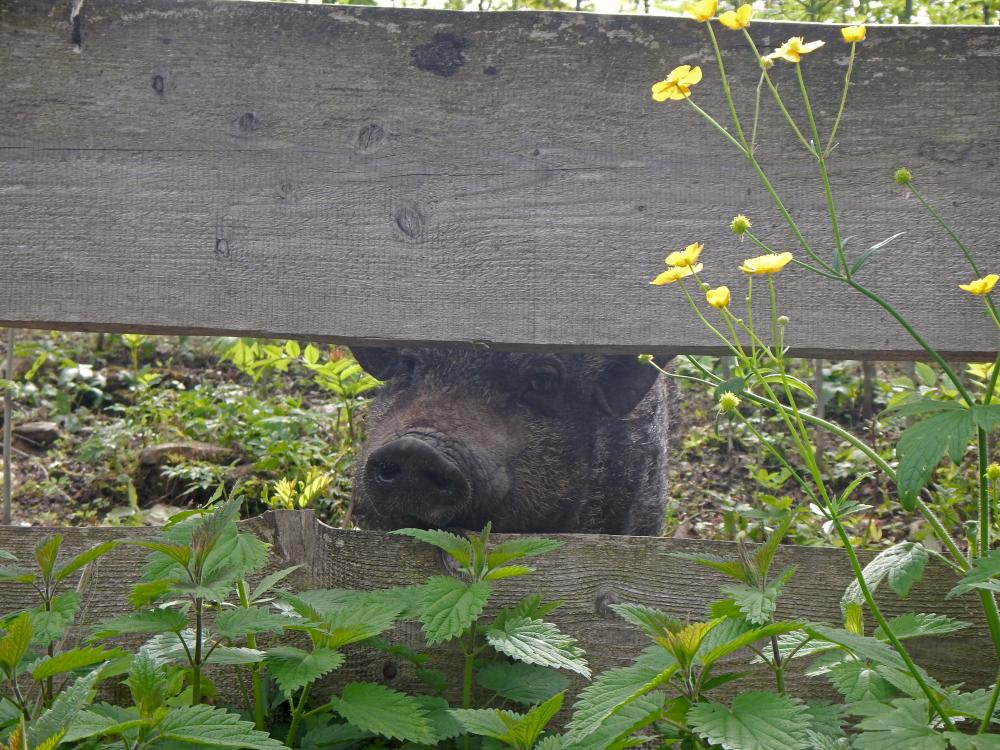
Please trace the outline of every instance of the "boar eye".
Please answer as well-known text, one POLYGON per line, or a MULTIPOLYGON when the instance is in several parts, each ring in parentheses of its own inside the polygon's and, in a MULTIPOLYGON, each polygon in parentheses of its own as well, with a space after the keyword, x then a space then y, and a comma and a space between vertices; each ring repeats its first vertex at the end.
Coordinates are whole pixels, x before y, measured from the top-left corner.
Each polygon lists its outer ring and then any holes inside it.
POLYGON ((529 387, 529 391, 536 394, 549 395, 556 393, 561 383, 560 374, 554 369, 546 369, 531 373, 528 383, 529 387))
POLYGON ((405 381, 411 380, 415 374, 417 363, 414 358, 403 356, 399 361, 393 373, 393 377, 398 377, 405 381))

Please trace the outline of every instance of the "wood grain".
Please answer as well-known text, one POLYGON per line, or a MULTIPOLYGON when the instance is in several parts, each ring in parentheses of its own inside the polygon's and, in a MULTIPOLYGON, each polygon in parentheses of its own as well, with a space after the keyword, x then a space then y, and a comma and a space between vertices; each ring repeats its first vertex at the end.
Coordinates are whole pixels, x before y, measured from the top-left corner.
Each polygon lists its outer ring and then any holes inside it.
MULTIPOLYGON (((680 618, 705 619, 708 604, 719 597, 718 586, 727 579, 672 556, 676 552, 699 552, 734 557, 737 548, 733 543, 675 540, 666 538, 564 535, 565 547, 537 559, 537 574, 498 583, 494 605, 509 605, 531 592, 564 602, 549 618, 578 639, 594 672, 630 663, 647 641, 612 612, 608 605, 629 600, 659 607, 680 618)), ((437 550, 414 541, 377 532, 336 530, 318 522, 309 511, 276 511, 244 523, 272 546, 271 570, 298 564, 304 566, 287 581, 292 590, 319 588, 381 588, 422 583, 428 576, 445 572, 437 550)), ((916 660, 944 683, 964 682, 971 689, 991 684, 997 669, 976 596, 944 599, 956 576, 941 565, 932 564, 906 601, 887 591, 878 596, 886 613, 934 612, 975 624, 954 636, 906 642, 916 660)), ((796 572, 785 592, 778 616, 840 623, 839 600, 852 575, 843 551, 810 547, 781 547, 775 565, 795 565, 796 572)), ((140 576, 145 551, 123 546, 83 571, 83 603, 78 634, 101 618, 126 609, 127 590, 140 576)), ((108 539, 148 536, 156 532, 149 529, 76 528, 56 529, 0 527, 0 547, 30 561, 35 543, 55 531, 64 534, 66 555, 108 539)), ((357 679, 382 681, 398 689, 420 689, 409 665, 373 651, 356 650, 326 689, 357 679)), ((802 676, 803 660, 791 681, 793 693, 805 697, 830 696, 826 681, 802 676)), ((445 647, 434 650, 429 666, 446 671, 453 685, 460 685, 461 664, 456 654, 445 647)), ((0 583, 0 614, 25 605, 26 587, 0 583)), ((396 640, 418 648, 422 643, 418 624, 403 624, 392 634, 396 640)), ((771 676, 757 665, 740 689, 770 686, 771 676)), ((748 655, 743 652, 732 659, 743 671, 748 655)), ((221 674, 221 684, 235 696, 235 687, 221 674)))
MULTIPOLYGON (((585 348, 602 351, 717 351, 717 343, 686 308, 677 289, 648 287, 668 250, 704 240, 707 280, 743 289, 737 262, 756 251, 731 237, 726 224, 737 211, 750 215, 761 235, 781 250, 793 241, 747 166, 684 102, 653 103, 648 88, 677 63, 703 64, 706 78, 695 90, 698 103, 721 118, 727 113, 704 28, 686 19, 537 12, 494 14, 195 0, 86 0, 76 49, 62 0, 5 0, 0 6, 0 323, 90 330, 254 334, 359 342, 464 342, 498 347, 585 348)), ((904 163, 986 266, 995 263, 997 154, 1000 150, 1000 29, 882 27, 860 46, 855 81, 830 170, 853 254, 899 230, 908 233, 864 272, 861 279, 895 302, 935 346, 959 358, 991 357, 998 339, 979 302, 956 288, 972 276, 940 230, 890 177, 904 163)), ((796 269, 780 276, 783 311, 792 319, 787 340, 800 355, 908 357, 917 349, 894 322, 856 294, 796 269)), ((760 155, 809 240, 827 257, 833 250, 817 174, 771 105, 761 119, 760 155)), ((755 22, 751 30, 766 51, 794 33, 828 42, 803 63, 822 130, 831 127, 848 53, 835 27, 755 22)), ((740 110, 749 121, 758 73, 741 35, 718 30, 740 110)), ((801 127, 806 127, 790 64, 780 63, 773 72, 801 127)))

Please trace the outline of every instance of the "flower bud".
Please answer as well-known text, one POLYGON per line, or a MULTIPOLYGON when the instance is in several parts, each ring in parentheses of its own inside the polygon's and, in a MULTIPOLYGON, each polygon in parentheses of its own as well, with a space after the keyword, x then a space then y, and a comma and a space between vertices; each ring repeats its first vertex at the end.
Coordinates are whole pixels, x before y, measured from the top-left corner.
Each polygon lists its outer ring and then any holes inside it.
POLYGON ((894 179, 897 184, 904 186, 909 184, 912 179, 912 174, 907 168, 899 168, 894 175, 894 179))
POLYGON ((766 56, 765 56, 760 59, 760 65, 763 70, 768 70, 774 66, 774 60, 766 56))
POLYGON ((739 214, 733 218, 730 224, 730 228, 733 233, 738 236, 742 236, 744 234, 752 227, 752 223, 749 218, 742 214, 739 214))
POLYGON ((986 472, 987 478, 991 481, 995 481, 1000 480, 1000 464, 995 463, 991 463, 987 468, 986 472))
POLYGON ((735 393, 729 392, 725 392, 720 396, 719 403, 720 411, 726 413, 736 411, 741 403, 740 399, 735 393))
POLYGON ((777 318, 778 325, 783 327, 788 325, 790 321, 789 316, 782 315, 777 318))
POLYGON ((638 357, 639 362, 646 364, 647 363, 651 363, 653 360, 653 354, 639 354, 638 357))

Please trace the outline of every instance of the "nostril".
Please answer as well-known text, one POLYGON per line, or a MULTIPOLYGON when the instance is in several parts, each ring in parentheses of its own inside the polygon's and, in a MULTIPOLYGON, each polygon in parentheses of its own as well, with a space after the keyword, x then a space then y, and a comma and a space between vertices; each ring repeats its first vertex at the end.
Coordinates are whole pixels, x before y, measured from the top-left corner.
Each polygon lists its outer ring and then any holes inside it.
POLYGON ((454 484, 452 480, 432 470, 425 470, 422 472, 425 480, 433 487, 443 492, 452 490, 454 484))
POLYGON ((395 463, 382 463, 378 465, 376 473, 376 478, 379 482, 386 483, 391 483, 397 479, 401 472, 401 467, 395 463))

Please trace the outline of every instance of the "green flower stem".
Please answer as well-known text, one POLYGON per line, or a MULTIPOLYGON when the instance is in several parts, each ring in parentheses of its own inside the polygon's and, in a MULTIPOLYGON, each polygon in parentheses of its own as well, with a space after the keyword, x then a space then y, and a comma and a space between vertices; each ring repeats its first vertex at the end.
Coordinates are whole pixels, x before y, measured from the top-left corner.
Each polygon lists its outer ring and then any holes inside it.
POLYGON ((972 270, 977 277, 981 277, 983 275, 976 263, 970 251, 957 235, 934 208, 929 203, 916 187, 912 181, 906 182, 906 187, 910 190, 920 203, 945 231, 964 255, 972 270))
POLYGON ((748 150, 719 123, 713 117, 700 107, 688 96, 686 100, 691 106, 742 153, 749 158, 748 150))
POLYGON ((895 635, 876 602, 865 579, 862 567, 847 532, 836 515, 832 515, 831 520, 846 551, 853 571, 869 610, 896 651, 903 660, 911 675, 927 698, 931 707, 939 716, 945 727, 950 731, 955 731, 954 725, 943 708, 936 694, 924 679, 918 668, 899 639, 895 635))
POLYGON ((993 364, 991 375, 983 401, 984 405, 989 405, 996 391, 996 387, 1000 373, 1000 351, 998 354, 993 364))
POLYGON ((742 129, 738 115, 735 107, 725 70, 721 53, 712 25, 710 20, 705 25, 712 43, 719 69, 722 87, 728 104, 735 129, 744 148, 749 153, 750 151, 750 145, 747 140, 742 129))
POLYGON ((983 718, 977 731, 977 734, 984 734, 988 729, 990 724, 1000 696, 1000 673, 998 673, 996 681, 993 688, 987 710, 984 714, 983 718))
POLYGON ((764 82, 765 82, 765 75, 763 70, 756 89, 754 116, 750 142, 750 149, 752 154, 755 151, 757 142, 757 135, 759 120, 761 96, 764 82))
POLYGON ((685 297, 701 322, 719 338, 735 356, 740 357, 740 350, 735 347, 720 331, 707 320, 698 308, 695 302, 682 279, 680 279, 679 283, 685 297))
POLYGON ((780 339, 784 336, 779 335, 776 294, 776 286, 774 280, 774 274, 768 274, 769 295, 771 308, 772 328, 774 340, 774 345, 777 349, 776 363, 786 397, 801 435, 803 444, 810 452, 812 462, 818 464, 814 447, 811 443, 809 434, 802 420, 799 409, 795 406, 794 397, 787 379, 787 374, 784 366, 783 349, 780 339))
POLYGON ((289 728, 286 736, 285 743, 288 747, 295 747, 295 741, 297 737, 298 729, 311 688, 311 683, 307 683, 303 688, 298 702, 293 706, 289 728))
POLYGON ((756 245, 766 253, 773 254, 776 252, 768 246, 749 230, 745 230, 744 235, 750 239, 752 243, 756 245))
MULTIPOLYGON (((267 731, 265 701, 262 681, 258 665, 250 665, 254 710, 254 718, 255 728, 260 731, 267 731)), ((245 608, 250 608, 250 602, 245 581, 241 580, 237 584, 237 591, 241 606, 245 608)), ((257 649, 256 634, 248 633, 246 637, 248 648, 257 649)))
POLYGON ((843 276, 829 273, 815 267, 799 260, 793 258, 792 263, 797 266, 801 267, 815 274, 828 279, 839 281, 843 281, 843 276))
POLYGON ((849 87, 855 59, 857 42, 852 42, 851 47, 849 61, 845 76, 843 89, 839 107, 826 147, 823 152, 824 158, 830 155, 834 146, 834 139, 840 124, 845 107, 849 87))
POLYGON ((784 664, 781 659, 780 650, 777 637, 772 635, 771 638, 772 653, 775 665, 775 677, 777 690, 780 695, 786 695, 784 676, 784 664))
MULTIPOLYGON (((716 385, 722 382, 721 378, 712 373, 708 370, 695 359, 689 355, 685 358, 709 380, 703 382, 710 385, 716 385)), ((674 377, 686 377, 684 376, 674 375, 674 377)))
POLYGON ((756 359, 756 348, 757 346, 756 337, 753 331, 752 291, 753 289, 753 275, 747 275, 747 292, 745 297, 746 311, 746 325, 742 327, 747 331, 750 336, 751 350, 752 356, 756 359))
POLYGON ((742 422, 768 451, 778 460, 781 465, 789 471, 791 476, 805 493, 814 503, 819 504, 819 500, 812 491, 805 479, 800 475, 798 471, 791 466, 781 451, 763 436, 753 425, 746 416, 741 413, 737 412, 742 422))
POLYGON ((809 97, 802 73, 800 63, 795 63, 796 74, 816 149, 815 153, 822 180, 837 254, 845 277, 849 280, 851 275, 846 259, 830 183, 824 156, 819 150, 820 139, 809 97))
POLYGON ((202 641, 204 628, 203 619, 203 599, 199 597, 195 599, 195 644, 192 662, 192 707, 201 703, 201 680, 202 658, 202 641))
POLYGON ((796 124, 786 108, 776 88, 767 71, 767 62, 764 61, 755 43, 747 30, 743 28, 743 32, 753 52, 760 67, 765 81, 776 103, 793 131, 803 145, 810 154, 815 156, 816 152, 806 139, 796 124))

